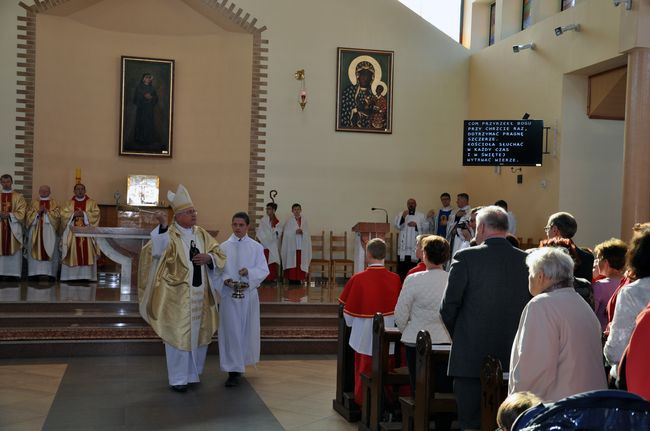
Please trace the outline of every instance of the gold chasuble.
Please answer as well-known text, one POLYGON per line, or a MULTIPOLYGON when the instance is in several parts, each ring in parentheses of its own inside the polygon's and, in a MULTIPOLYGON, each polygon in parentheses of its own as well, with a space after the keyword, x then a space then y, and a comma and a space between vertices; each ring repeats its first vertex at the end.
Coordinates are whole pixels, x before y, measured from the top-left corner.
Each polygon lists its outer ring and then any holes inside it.
POLYGON ((53 257, 56 240, 56 235, 59 231, 61 218, 60 209, 54 199, 35 199, 28 210, 25 223, 26 227, 32 229, 31 236, 31 244, 28 245, 28 251, 33 259, 43 261, 49 261, 53 257), (44 225, 44 217, 38 214, 41 209, 45 209, 49 222, 49 226, 44 225))
POLYGON ((89 226, 98 226, 100 215, 99 207, 95 201, 86 195, 83 200, 79 201, 74 197, 68 201, 61 211, 61 221, 67 223, 62 239, 62 262, 68 266, 87 266, 95 264, 96 258, 100 251, 94 239, 85 237, 76 237, 71 229, 74 226, 86 226, 85 221, 83 216, 79 217, 74 216, 74 212, 79 210, 85 212, 89 226))
MULTIPOLYGON (((138 294, 141 315, 164 341, 177 349, 184 351, 192 351, 191 329, 192 325, 192 297, 191 293, 192 267, 189 256, 185 256, 185 251, 180 232, 173 222, 168 228, 169 244, 162 255, 157 259, 152 258, 152 241, 147 242, 141 251, 138 274, 138 294)), ((210 278, 202 269, 205 287, 203 296, 198 343, 199 347, 209 344, 218 327, 218 315, 214 290, 217 286, 210 286, 210 278)), ((215 239, 205 230, 198 226, 193 226, 193 232, 205 248, 201 253, 207 253, 212 255, 216 264, 215 270, 221 270, 225 267, 226 256, 215 239)))
POLYGON ((15 219, 9 218, 2 218, 0 221, 0 256, 11 256, 22 249, 22 224, 24 220, 27 206, 22 194, 13 191, 11 192, 4 192, 0 193, 0 204, 3 212, 11 213, 15 219))

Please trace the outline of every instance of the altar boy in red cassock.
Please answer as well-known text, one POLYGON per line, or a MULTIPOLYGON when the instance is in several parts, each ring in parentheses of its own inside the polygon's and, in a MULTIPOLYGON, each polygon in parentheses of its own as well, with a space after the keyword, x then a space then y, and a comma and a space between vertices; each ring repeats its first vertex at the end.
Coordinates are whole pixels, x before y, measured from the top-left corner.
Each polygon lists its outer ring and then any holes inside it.
POLYGON ((276 215, 277 205, 275 202, 269 202, 266 206, 266 215, 261 218, 258 222, 258 227, 256 231, 257 238, 263 246, 266 260, 268 264, 269 274, 264 281, 270 282, 275 281, 278 276, 280 261, 280 238, 282 231, 282 227, 279 220, 276 215))
POLYGON ((292 206, 292 216, 287 219, 282 229, 282 235, 281 256, 285 279, 289 280, 289 284, 299 284, 304 281, 309 270, 312 254, 311 239, 308 224, 305 218, 301 214, 301 204, 295 203, 292 206))
POLYGON ((347 326, 352 327, 349 344, 355 352, 355 401, 359 405, 363 404, 361 382, 361 373, 371 373, 372 358, 373 320, 375 313, 379 312, 383 314, 386 327, 395 327, 394 311, 401 288, 401 282, 398 275, 387 270, 384 266, 384 261, 386 254, 386 244, 382 239, 376 238, 368 242, 366 248, 366 254, 368 266, 365 271, 355 274, 347 283, 338 301, 344 304, 344 315, 347 326))

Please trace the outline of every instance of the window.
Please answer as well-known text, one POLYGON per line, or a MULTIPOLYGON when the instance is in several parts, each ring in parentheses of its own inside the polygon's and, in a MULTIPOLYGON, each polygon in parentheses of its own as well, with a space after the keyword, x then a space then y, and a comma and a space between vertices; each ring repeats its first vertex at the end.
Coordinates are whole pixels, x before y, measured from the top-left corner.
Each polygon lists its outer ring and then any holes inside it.
POLYGON ((490 5, 489 17, 490 21, 489 26, 489 35, 488 46, 494 45, 495 41, 495 35, 496 13, 496 2, 490 5))
POLYGON ((570 8, 575 7, 576 0, 561 0, 561 11, 563 11, 570 8))
POLYGON ((460 34, 462 15, 462 8, 463 0, 447 0, 443 1, 421 0, 398 0, 403 4, 419 15, 424 19, 436 27, 457 42, 460 42, 460 34))
POLYGON ((535 0, 523 0, 522 17, 522 30, 523 30, 527 28, 531 25, 532 25, 532 15, 531 13, 533 4, 535 0))

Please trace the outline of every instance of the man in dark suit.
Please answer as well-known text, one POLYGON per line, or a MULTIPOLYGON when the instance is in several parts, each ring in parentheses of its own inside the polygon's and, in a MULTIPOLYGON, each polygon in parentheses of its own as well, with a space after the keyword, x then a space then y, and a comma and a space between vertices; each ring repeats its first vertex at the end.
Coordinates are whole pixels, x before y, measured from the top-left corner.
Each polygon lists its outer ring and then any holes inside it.
POLYGON ((510 353, 522 310, 531 297, 528 290, 528 271, 525 263, 526 253, 514 247, 505 239, 508 229, 508 214, 497 206, 489 206, 480 210, 477 215, 476 241, 479 245, 458 251, 452 261, 448 281, 440 308, 441 317, 452 339, 452 347, 450 355, 448 373, 454 380, 454 391, 457 401, 460 426, 462 430, 480 429, 480 373, 482 361, 489 355, 499 359, 504 370, 509 369, 510 353))
MULTIPOLYGON (((548 238, 563 238, 568 239, 573 243, 572 239, 576 233, 578 226, 574 217, 570 214, 566 212, 558 212, 549 217, 545 230, 548 238)), ((592 253, 576 246, 579 260, 574 267, 574 276, 585 279, 590 282, 593 278, 592 274, 593 270, 594 257, 592 253)))

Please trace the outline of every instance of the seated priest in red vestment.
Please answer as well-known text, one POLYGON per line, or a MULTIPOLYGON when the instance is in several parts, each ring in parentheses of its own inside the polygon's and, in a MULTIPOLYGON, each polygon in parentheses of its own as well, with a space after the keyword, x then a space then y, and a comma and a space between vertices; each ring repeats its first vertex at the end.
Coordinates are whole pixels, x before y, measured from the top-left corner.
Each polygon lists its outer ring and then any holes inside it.
POLYGON ((344 304, 344 315, 347 326, 352 327, 349 343, 355 353, 355 403, 362 405, 361 373, 370 374, 372 362, 373 317, 378 312, 384 314, 385 327, 395 327, 394 310, 400 293, 401 285, 400 277, 396 274, 387 270, 384 265, 384 261, 386 254, 386 244, 382 239, 376 238, 369 241, 366 246, 366 255, 368 266, 365 271, 353 275, 347 283, 338 301, 344 304))
POLYGON ((75 226, 98 226, 100 215, 99 207, 95 201, 87 196, 85 185, 79 183, 74 186, 74 195, 63 207, 61 211, 61 222, 65 227, 61 240, 62 261, 61 276, 61 281, 78 280, 97 280, 97 258, 100 253, 99 247, 93 238, 83 237, 77 237, 71 229, 75 226))
POLYGON ((23 239, 22 224, 25 216, 26 208, 26 202, 21 194, 13 190, 13 180, 10 175, 5 174, 0 177, 1 190, 0 197, 0 276, 7 277, 20 278, 22 270, 22 249, 23 239))

